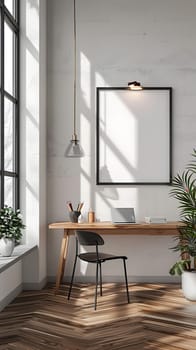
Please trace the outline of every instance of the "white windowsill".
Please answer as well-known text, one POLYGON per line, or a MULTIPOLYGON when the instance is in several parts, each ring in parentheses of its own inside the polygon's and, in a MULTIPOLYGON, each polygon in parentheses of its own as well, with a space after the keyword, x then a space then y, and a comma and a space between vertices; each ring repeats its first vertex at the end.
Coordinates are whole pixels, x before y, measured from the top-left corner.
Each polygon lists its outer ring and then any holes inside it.
POLYGON ((37 245, 19 245, 15 247, 13 252, 11 256, 9 257, 3 257, 0 253, 0 273, 2 272, 20 260, 25 256, 30 253, 34 250, 37 249, 37 245))

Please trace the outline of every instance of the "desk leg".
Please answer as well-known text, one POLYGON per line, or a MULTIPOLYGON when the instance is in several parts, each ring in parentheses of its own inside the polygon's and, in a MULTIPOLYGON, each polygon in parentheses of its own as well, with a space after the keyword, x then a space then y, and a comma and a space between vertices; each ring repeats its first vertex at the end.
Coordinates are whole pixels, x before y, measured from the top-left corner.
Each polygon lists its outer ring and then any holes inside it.
POLYGON ((64 231, 64 235, 62 239, 61 245, 61 249, 60 254, 58 267, 56 279, 56 284, 55 293, 56 295, 58 291, 64 275, 64 271, 67 255, 68 245, 69 237, 68 230, 65 229, 64 231))

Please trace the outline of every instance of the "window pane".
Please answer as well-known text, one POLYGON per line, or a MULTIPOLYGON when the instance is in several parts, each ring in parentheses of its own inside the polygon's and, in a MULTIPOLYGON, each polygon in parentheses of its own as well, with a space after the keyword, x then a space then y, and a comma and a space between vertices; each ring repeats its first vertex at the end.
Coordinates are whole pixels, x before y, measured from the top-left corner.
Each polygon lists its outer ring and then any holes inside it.
POLYGON ((15 71, 14 67, 15 49, 15 35, 14 33, 6 22, 4 24, 4 39, 5 43, 4 52, 4 58, 5 62, 4 67, 4 82, 5 90, 12 95, 14 95, 15 91, 14 84, 14 75, 15 71))
POLYGON ((17 72, 19 60, 19 48, 18 44, 19 36, 19 0, 0 0, 0 46, 2 51, 0 57, 0 131, 1 135, 0 140, 0 182, 1 186, 0 201, 2 206, 6 204, 15 208, 19 206, 18 199, 19 187, 18 170, 18 146, 19 130, 17 108, 19 103, 18 98, 19 96, 18 89, 19 72, 17 72), (3 34, 1 31, 3 28, 3 34), (2 33, 4 37, 2 39, 2 33))
MULTIPOLYGON (((1 122, 2 118, 1 117, 1 107, 0 110, 0 135, 2 135, 1 128, 2 130, 1 122)), ((2 170, 2 161, 0 156, 0 170, 2 170)), ((1 142, 0 143, 0 155, 1 153, 1 142)), ((0 97, 0 107, 1 105, 1 95, 0 97)), ((1 141, 1 137, 0 140, 1 141)))
POLYGON ((10 171, 14 171, 15 165, 14 167, 15 150, 14 143, 15 137, 14 133, 15 129, 14 124, 14 104, 6 98, 5 97, 4 104, 4 117, 5 115, 4 124, 4 166, 5 170, 10 171))
MULTIPOLYGON (((2 23, 1 16, 2 13, 0 9, 0 47, 2 47, 1 42, 1 21, 2 23)), ((2 84, 1 73, 1 69, 0 70, 0 88, 2 88, 2 84)), ((2 55, 0 55, 0 68, 1 68, 2 62, 2 55)))
POLYGON ((9 206, 14 207, 14 185, 15 179, 11 177, 7 177, 7 175, 4 179, 4 203, 9 206))
POLYGON ((13 16, 15 17, 15 0, 4 0, 5 5, 9 11, 12 15, 13 16))

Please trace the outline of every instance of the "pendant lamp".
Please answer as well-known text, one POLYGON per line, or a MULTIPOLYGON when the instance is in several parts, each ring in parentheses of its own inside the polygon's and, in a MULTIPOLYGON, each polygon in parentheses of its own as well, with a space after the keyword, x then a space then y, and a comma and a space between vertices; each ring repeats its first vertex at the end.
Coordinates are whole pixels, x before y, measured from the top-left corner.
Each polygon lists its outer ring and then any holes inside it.
POLYGON ((65 152, 65 156, 68 157, 75 158, 79 158, 84 156, 84 152, 79 142, 76 131, 76 79, 76 53, 77 55, 76 46, 76 0, 74 0, 74 92, 74 99, 73 118, 73 134, 69 144, 65 152))

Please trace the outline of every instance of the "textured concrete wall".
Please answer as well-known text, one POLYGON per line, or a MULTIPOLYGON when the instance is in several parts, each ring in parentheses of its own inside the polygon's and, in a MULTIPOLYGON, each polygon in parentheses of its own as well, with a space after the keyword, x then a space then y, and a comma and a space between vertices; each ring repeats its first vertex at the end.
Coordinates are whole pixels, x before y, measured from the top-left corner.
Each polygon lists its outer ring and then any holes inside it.
MULTIPOLYGON (((77 126, 79 137, 85 151, 85 159, 64 159, 64 152, 72 133, 73 125, 73 0, 48 0, 48 114, 48 222, 67 219, 66 200, 71 200, 76 204, 78 200, 84 201, 84 219, 89 207, 93 207, 99 220, 110 220, 110 207, 135 206, 137 219, 141 220, 147 215, 166 216, 168 220, 178 219, 177 203, 169 197, 169 186, 123 186, 111 187, 95 186, 95 176, 96 148, 95 144, 96 126, 96 86, 126 86, 129 80, 139 80, 145 86, 173 86, 173 173, 182 170, 195 144, 195 133, 196 127, 195 104, 196 92, 195 88, 196 68, 195 24, 196 2, 192 0, 84 0, 76 1, 77 5, 77 126)), ((106 241, 107 247, 117 252, 125 253, 129 256, 128 275, 141 276, 168 276, 168 269, 175 257, 168 248, 173 245, 171 238, 151 237, 107 237, 106 241)), ((55 276, 62 232, 48 232, 48 276, 55 276)), ((71 242, 65 274, 69 276, 73 257, 73 247, 71 242)), ((104 273, 109 276, 116 274, 115 267, 109 267, 104 273)))

